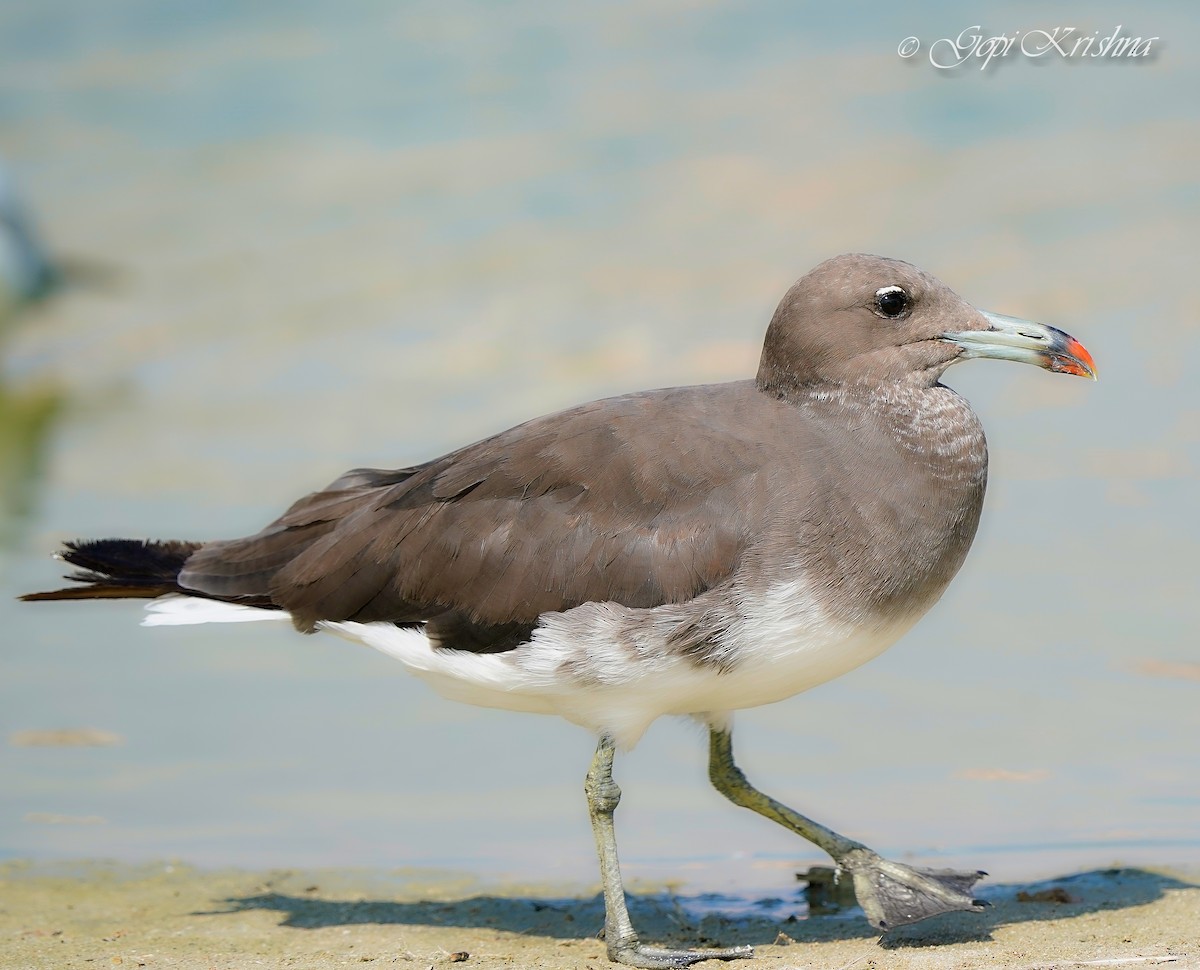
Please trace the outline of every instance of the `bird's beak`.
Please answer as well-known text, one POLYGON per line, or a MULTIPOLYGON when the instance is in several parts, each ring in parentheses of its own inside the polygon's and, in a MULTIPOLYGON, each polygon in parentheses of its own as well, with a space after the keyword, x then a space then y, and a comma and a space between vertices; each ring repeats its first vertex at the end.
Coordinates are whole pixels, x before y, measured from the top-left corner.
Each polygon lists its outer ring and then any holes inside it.
POLYGON ((945 332, 941 339, 954 343, 963 349, 962 359, 986 357, 1010 360, 1032 364, 1052 371, 1097 379, 1095 364, 1090 354, 1083 345, 1068 334, 1056 328, 1018 318, 983 311, 979 311, 989 325, 987 329, 945 332))

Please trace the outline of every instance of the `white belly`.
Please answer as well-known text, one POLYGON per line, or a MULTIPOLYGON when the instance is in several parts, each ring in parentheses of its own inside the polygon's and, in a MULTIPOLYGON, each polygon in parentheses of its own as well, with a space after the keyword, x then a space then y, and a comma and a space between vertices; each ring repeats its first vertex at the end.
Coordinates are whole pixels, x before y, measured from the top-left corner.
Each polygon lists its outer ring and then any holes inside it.
POLYGON ((448 698, 476 705, 559 715, 593 731, 610 735, 622 748, 634 745, 652 721, 663 715, 706 715, 717 718, 728 712, 779 701, 837 677, 879 655, 910 628, 917 616, 886 625, 856 626, 830 617, 817 607, 801 582, 790 582, 754 599, 743 596, 738 616, 722 636, 707 663, 671 647, 667 639, 689 606, 633 610, 613 604, 588 604, 565 613, 545 615, 531 641, 505 653, 483 655, 432 648, 422 633, 385 624, 329 623, 326 628, 394 656, 448 698))
MULTIPOLYGON (((641 611, 609 603, 591 603, 563 613, 545 614, 530 641, 504 653, 484 654, 434 648, 419 629, 401 629, 390 623, 322 622, 320 628, 376 649, 396 659, 449 699, 481 706, 558 715, 598 733, 608 734, 622 748, 632 747, 652 721, 663 715, 700 715, 719 720, 727 712, 779 701, 839 676, 872 659, 897 640, 918 619, 916 615, 889 624, 857 625, 830 615, 818 605, 802 575, 760 593, 738 592, 718 636, 703 656, 682 652, 670 640, 671 633, 695 613, 699 601, 641 611)), ((151 602, 144 625, 160 625, 290 619, 286 613, 175 595, 151 602)))

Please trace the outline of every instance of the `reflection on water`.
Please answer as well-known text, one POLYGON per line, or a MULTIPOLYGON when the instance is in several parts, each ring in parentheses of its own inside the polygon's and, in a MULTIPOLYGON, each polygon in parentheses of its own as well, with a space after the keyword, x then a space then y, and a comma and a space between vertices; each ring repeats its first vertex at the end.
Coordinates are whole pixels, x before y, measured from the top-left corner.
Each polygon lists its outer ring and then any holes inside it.
MULTIPOLYGON (((818 14, 781 4, 582 6, 377 4, 348 19, 339 7, 212 4, 177 22, 131 0, 105 6, 16 0, 0 7, 0 150, 17 170, 53 250, 121 267, 121 287, 69 287, 8 333, 0 375, 6 548, 0 578, 0 732, 90 728, 124 737, 123 746, 0 746, 0 856, 180 858, 243 865, 436 865, 594 880, 591 838, 580 788, 592 741, 569 725, 444 703, 377 654, 281 629, 140 629, 135 604, 15 605, 15 594, 56 584, 55 545, 77 534, 202 538, 244 534, 349 467, 409 465, 532 416, 606 393, 749 375, 773 304, 795 276, 834 252, 865 249, 915 261, 982 307, 1062 325, 1096 354, 1099 385, 979 362, 948 375, 982 415, 994 458, 982 532, 962 574, 933 613, 879 661, 801 698, 738 717, 739 758, 756 784, 888 854, 1020 879, 1069 865, 1197 861, 1196 661, 1200 404, 1191 368, 1200 351, 1194 304, 1198 64, 1182 50, 1199 16, 1184 6, 1133 15, 1112 3, 1069 6, 1055 16, 1164 37, 1164 54, 1146 66, 1021 62, 950 78, 894 54, 900 38, 954 36, 964 25, 954 3, 881 13, 868 24, 839 7, 818 14)), ((615 770, 626 793, 618 823, 631 880, 682 876, 692 887, 793 886, 794 872, 825 860, 707 789, 702 740, 688 723, 663 722, 615 770)), ((1052 27, 1029 5, 1025 28, 1052 27)))
POLYGON ((39 488, 45 472, 48 439, 62 411, 63 396, 52 388, 36 386, 22 390, 13 390, 0 383, 0 548, 15 544, 19 529, 28 522, 34 509, 39 488))

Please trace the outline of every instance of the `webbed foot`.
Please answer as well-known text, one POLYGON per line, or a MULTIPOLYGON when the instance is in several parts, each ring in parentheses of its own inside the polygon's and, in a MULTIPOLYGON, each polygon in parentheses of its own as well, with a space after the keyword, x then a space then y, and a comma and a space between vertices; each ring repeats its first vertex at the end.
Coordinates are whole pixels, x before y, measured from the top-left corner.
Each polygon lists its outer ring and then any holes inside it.
POLYGON ((885 859, 865 847, 859 847, 851 850, 838 860, 840 867, 851 875, 857 899, 871 925, 882 930, 916 922, 941 913, 960 911, 980 912, 989 904, 971 894, 972 886, 987 873, 912 867, 885 859))
POLYGON ((644 946, 638 942, 624 946, 609 947, 608 956, 611 961, 634 967, 645 968, 652 970, 679 970, 707 960, 722 960, 749 959, 753 957, 753 947, 744 946, 722 949, 700 950, 678 950, 644 946))

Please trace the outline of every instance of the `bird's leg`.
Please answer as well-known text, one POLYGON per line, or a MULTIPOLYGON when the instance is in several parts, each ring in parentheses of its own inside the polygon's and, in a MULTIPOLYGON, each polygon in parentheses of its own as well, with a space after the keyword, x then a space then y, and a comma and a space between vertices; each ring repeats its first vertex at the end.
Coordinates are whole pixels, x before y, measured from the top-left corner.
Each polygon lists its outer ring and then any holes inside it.
POLYGON ((717 950, 678 950, 647 947, 640 943, 628 913, 616 847, 613 815, 622 793, 612 777, 614 746, 612 740, 602 736, 584 784, 599 857, 605 904, 605 938, 609 959, 629 966, 647 968, 684 968, 701 961, 714 959, 727 960, 752 957, 752 949, 747 946, 717 950))
POLYGON ((987 904, 971 895, 971 887, 986 873, 916 868, 886 860, 867 847, 805 817, 754 788, 734 762, 730 731, 710 728, 709 776, 715 788, 735 804, 748 808, 796 833, 829 853, 842 871, 851 875, 856 896, 869 922, 880 930, 917 921, 939 913, 962 910, 981 911, 987 904))

